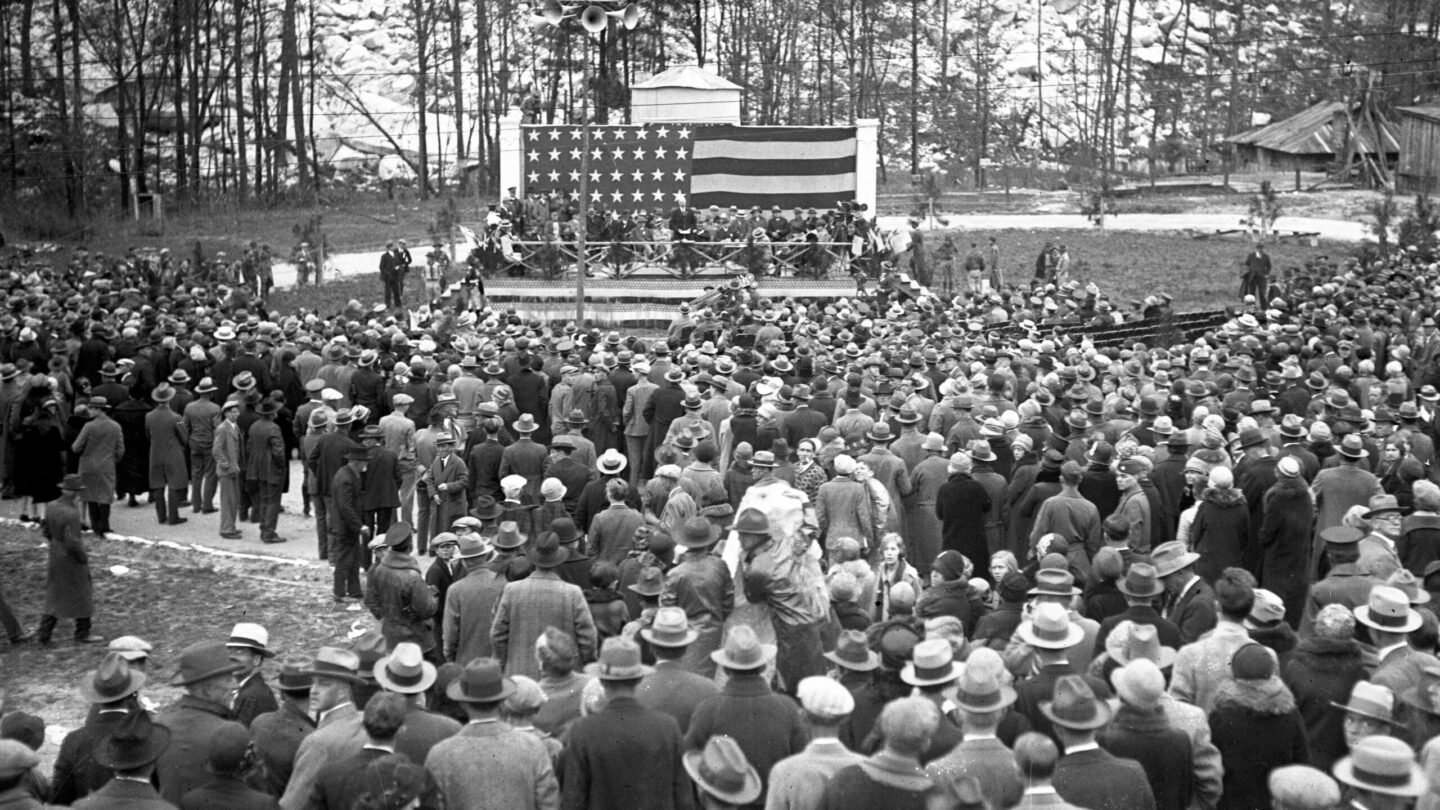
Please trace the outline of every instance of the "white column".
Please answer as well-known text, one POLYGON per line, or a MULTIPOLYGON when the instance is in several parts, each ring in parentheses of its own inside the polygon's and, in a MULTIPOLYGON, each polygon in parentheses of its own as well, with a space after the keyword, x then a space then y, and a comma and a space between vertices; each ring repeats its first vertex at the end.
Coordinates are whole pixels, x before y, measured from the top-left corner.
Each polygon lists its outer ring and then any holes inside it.
POLYGON ((872 218, 878 215, 877 200, 878 134, 879 119, 857 119, 855 123, 856 127, 856 200, 867 205, 872 218))
POLYGON ((499 147, 500 187, 502 195, 504 189, 513 186, 517 188, 517 193, 523 197, 527 190, 521 172, 522 143, 521 114, 517 109, 509 112, 501 118, 499 132, 499 147))

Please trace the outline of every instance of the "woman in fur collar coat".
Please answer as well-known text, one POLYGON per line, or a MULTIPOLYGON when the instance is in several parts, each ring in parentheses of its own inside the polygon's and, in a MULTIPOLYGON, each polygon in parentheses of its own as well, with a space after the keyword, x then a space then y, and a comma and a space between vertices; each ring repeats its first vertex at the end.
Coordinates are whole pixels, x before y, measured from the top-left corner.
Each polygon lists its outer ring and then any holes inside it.
POLYGON ((1190 528, 1190 549, 1202 555, 1195 567, 1196 573, 1208 583, 1213 583, 1227 567, 1244 567, 1246 549, 1250 547, 1251 529, 1248 510, 1243 493, 1235 488, 1232 471, 1225 467, 1216 467, 1209 472, 1208 486, 1202 491, 1200 504, 1190 528))
POLYGON ((1270 772, 1284 765, 1309 763, 1309 752, 1304 724, 1291 692, 1275 675, 1274 655, 1262 645, 1251 643, 1238 649, 1231 660, 1232 678, 1219 687, 1210 719, 1213 743, 1220 751, 1224 768, 1224 789, 1216 810, 1253 810, 1272 806, 1267 781, 1270 772))

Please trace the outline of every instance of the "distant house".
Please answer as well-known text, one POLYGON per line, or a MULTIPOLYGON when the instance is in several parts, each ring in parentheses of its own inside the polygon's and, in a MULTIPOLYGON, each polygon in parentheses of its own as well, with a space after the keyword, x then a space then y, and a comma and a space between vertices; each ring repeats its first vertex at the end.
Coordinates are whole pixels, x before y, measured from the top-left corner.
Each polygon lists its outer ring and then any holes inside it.
MULTIPOLYGON (((1348 125, 1344 103, 1332 101, 1320 103, 1284 119, 1224 139, 1235 148, 1238 167, 1242 171, 1325 171, 1338 159, 1337 152, 1345 149, 1345 130, 1348 125)), ((1382 155, 1387 165, 1396 161, 1400 151, 1394 124, 1382 118, 1378 123, 1379 130, 1378 145, 1374 133, 1364 130, 1357 132, 1360 150, 1374 159, 1382 155)))
POLYGON ((1432 194, 1440 190, 1440 104, 1397 108, 1399 136, 1399 157, 1396 179, 1397 191, 1409 194, 1427 193, 1432 194))

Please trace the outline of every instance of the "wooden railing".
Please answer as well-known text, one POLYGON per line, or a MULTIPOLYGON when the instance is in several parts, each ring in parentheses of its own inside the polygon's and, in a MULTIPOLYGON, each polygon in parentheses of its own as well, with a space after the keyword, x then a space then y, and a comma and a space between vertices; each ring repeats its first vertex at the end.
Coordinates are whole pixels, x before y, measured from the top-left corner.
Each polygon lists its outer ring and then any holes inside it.
MULTIPOLYGON (((812 242, 690 242, 656 241, 586 242, 585 257, 589 277, 622 279, 643 271, 665 273, 684 280, 703 274, 755 272, 759 275, 776 275, 784 277, 847 278, 854 269, 872 257, 853 257, 850 243, 812 242)), ((489 278, 520 277, 557 279, 573 275, 580 256, 574 242, 513 240, 514 258, 506 258, 497 251, 476 253, 483 275, 489 278)))

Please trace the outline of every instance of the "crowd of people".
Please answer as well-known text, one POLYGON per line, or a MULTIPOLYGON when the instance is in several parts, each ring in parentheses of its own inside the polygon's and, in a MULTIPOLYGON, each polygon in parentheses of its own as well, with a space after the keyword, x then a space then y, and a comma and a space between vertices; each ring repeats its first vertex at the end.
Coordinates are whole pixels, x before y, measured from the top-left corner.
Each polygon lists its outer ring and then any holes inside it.
POLYGON ((11 308, 0 319, 0 484, 49 542, 47 598, 32 632, 0 601, 0 622, 13 645, 51 644, 62 620, 98 655, 78 690, 94 711, 64 742, 52 772, 38 771, 36 717, 15 711, 0 722, 0 806, 373 808, 450 807, 1087 808, 1091 810, 1440 807, 1440 623, 1440 470, 1435 451, 1440 360, 1435 258, 1412 251, 1371 263, 1319 261, 1253 285, 1225 323, 1200 335, 1143 336, 1097 346, 1078 325, 1118 323, 1168 311, 1168 296, 1123 304, 1054 273, 954 297, 875 293, 827 304, 756 297, 723 312, 682 312, 667 334, 646 337, 459 305, 413 314, 380 304, 333 314, 268 312, 227 288, 159 289, 125 260, 81 254, 62 267, 15 256, 1 277, 11 308), (113 502, 153 504, 156 521, 243 542, 300 543, 276 530, 281 493, 299 487, 337 608, 369 611, 375 631, 306 651, 250 622, 154 663, 147 640, 102 638, 105 592, 91 585, 85 535, 106 536, 113 502), (151 674, 186 693, 158 712, 144 692, 151 674))

